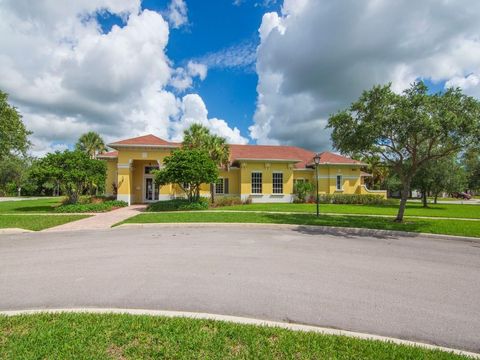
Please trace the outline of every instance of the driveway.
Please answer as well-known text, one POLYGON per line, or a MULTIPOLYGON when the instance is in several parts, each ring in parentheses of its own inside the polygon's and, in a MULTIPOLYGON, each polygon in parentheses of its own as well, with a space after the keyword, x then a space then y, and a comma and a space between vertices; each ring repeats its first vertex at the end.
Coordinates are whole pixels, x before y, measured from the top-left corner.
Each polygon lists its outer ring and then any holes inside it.
POLYGON ((237 225, 230 226, 161 225, 144 228, 116 228, 108 230, 19 234, 3 235, 0 240, 0 310, 82 307, 135 308, 204 312, 310 324, 394 337, 480 352, 480 242, 413 237, 353 236, 342 232, 326 234, 300 227, 294 229, 237 225))

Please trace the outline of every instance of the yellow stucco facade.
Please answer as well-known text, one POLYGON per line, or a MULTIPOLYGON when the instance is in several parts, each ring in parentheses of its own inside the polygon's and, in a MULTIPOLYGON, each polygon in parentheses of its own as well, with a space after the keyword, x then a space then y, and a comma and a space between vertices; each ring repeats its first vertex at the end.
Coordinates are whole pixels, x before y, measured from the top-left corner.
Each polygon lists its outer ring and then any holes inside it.
MULTIPOLYGON (((228 170, 220 169, 219 176, 222 185, 217 187, 215 197, 226 196, 235 196, 245 200, 249 199, 253 202, 292 202, 294 198, 294 181, 306 181, 316 184, 315 169, 311 165, 299 169, 296 165, 299 161, 288 159, 253 159, 235 161, 228 170)), ((107 170, 106 191, 107 195, 117 195, 117 199, 133 204, 172 199, 186 196, 178 185, 155 186, 151 169, 161 168, 165 157, 170 154, 174 147, 164 146, 123 146, 117 145, 115 154, 99 156, 107 162, 107 170)), ((319 194, 368 194, 372 193, 386 197, 386 193, 382 191, 371 191, 366 188, 363 183, 360 164, 319 164, 318 171, 319 194)), ((210 196, 210 184, 203 184, 201 191, 202 196, 210 196)))

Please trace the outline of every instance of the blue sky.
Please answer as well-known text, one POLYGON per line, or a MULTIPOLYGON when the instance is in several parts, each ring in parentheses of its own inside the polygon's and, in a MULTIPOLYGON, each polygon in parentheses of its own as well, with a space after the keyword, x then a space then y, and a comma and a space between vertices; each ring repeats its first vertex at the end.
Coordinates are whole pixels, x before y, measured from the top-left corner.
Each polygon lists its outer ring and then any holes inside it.
MULTIPOLYGON (((184 66, 192 59, 200 59, 209 54, 214 54, 233 47, 249 47, 254 50, 259 43, 258 29, 261 23, 263 14, 270 11, 280 11, 280 1, 268 1, 246 0, 237 4, 232 0, 214 0, 202 1, 197 0, 188 2, 188 24, 177 29, 171 28, 166 54, 177 66, 184 66)), ((196 92, 202 97, 208 108, 209 117, 227 119, 230 125, 238 127, 242 134, 248 134, 248 128, 252 123, 252 119, 255 111, 257 94, 256 89, 258 78, 253 64, 247 65, 209 68, 207 78, 202 81, 195 81, 193 87, 186 92, 196 92)), ((97 20, 105 33, 108 33, 113 25, 124 26, 125 24, 120 17, 106 12, 97 14, 97 20)), ((165 0, 142 0, 142 8, 156 11, 164 14, 170 2, 165 0)))
POLYGON ((0 25, 0 89, 8 93, 10 101, 18 108, 28 129, 32 131, 32 153, 36 155, 71 147, 81 133, 92 130, 102 135, 106 142, 152 133, 168 140, 181 141, 184 130, 193 123, 200 123, 232 143, 282 144, 299 146, 316 151, 332 150, 331 133, 326 127, 329 116, 355 101, 363 91, 377 84, 392 83, 393 90, 399 93, 417 79, 424 79, 432 92, 440 91, 449 86, 460 86, 466 94, 480 98, 480 2, 475 0, 438 1, 424 0, 412 7, 410 0, 225 0, 130 0, 48 1, 4 0, 0 2, 0 25))

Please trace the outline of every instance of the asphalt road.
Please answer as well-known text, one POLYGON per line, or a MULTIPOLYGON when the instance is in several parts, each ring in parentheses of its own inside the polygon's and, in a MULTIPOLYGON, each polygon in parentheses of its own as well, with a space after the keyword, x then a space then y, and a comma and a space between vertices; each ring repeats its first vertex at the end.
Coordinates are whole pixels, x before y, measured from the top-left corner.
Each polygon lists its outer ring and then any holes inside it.
POLYGON ((388 336, 480 352, 480 242, 412 237, 377 237, 317 233, 305 228, 258 228, 239 225, 230 227, 163 226, 152 228, 130 228, 62 233, 37 233, 4 235, 0 236, 0 310, 78 307, 111 307, 191 311, 243 316, 316 325, 388 336))

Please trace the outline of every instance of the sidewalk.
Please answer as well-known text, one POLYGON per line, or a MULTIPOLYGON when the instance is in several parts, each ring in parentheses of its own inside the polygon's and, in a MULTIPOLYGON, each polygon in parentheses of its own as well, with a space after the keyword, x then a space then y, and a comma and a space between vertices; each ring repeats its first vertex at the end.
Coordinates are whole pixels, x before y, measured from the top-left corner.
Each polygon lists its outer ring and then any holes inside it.
POLYGON ((145 209, 147 205, 134 205, 103 213, 98 213, 90 217, 76 221, 71 222, 54 227, 43 230, 41 231, 46 232, 71 231, 82 230, 108 229, 113 225, 133 216, 137 215, 145 209))

